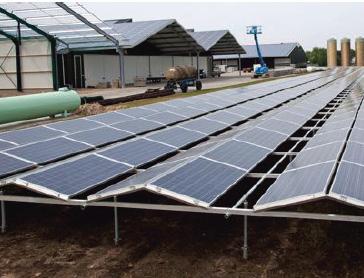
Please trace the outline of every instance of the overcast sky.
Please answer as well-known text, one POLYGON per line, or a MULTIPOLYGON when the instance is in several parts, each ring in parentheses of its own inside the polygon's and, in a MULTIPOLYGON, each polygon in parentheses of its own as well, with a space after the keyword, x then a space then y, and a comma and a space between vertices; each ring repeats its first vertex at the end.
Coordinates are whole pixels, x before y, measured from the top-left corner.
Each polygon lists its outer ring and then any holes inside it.
POLYGON ((355 37, 364 36, 364 3, 245 3, 167 3, 142 3, 138 2, 110 3, 105 2, 99 3, 84 3, 83 5, 101 19, 114 19, 131 18, 135 21, 166 19, 174 18, 187 29, 193 28, 198 31, 229 29, 241 44, 254 44, 253 36, 245 34, 247 25, 262 25, 263 33, 259 38, 261 43, 299 42, 307 51, 315 46, 325 47, 327 38, 335 37, 339 40, 344 37, 350 37, 353 49, 355 37))

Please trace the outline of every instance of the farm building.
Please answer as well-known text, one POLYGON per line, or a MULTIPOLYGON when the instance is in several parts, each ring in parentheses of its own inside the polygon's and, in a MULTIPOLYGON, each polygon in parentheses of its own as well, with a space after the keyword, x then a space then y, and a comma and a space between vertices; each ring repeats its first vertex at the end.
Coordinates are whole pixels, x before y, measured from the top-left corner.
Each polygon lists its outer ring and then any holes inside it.
MULTIPOLYGON (((300 44, 296 42, 296 43, 263 44, 260 44, 261 51, 265 62, 269 68, 296 67, 305 67, 307 64, 307 59, 306 54, 304 50, 300 44)), ((257 64, 259 63, 257 51, 255 45, 242 45, 246 53, 241 55, 241 60, 240 58, 242 68, 248 68, 253 67, 253 64, 257 64)), ((228 55, 214 55, 214 65, 226 65, 230 67, 237 69, 239 68, 239 56, 235 54, 228 55)))
POLYGON ((0 31, 1 57, 2 69, 0 76, 0 90, 21 90, 47 91, 66 86, 77 88, 95 87, 101 82, 105 84, 112 83, 115 79, 120 78, 122 87, 133 82, 136 77, 146 79, 163 78, 165 70, 169 67, 177 65, 192 65, 203 70, 207 73, 212 70, 212 55, 223 54, 245 53, 234 37, 227 31, 212 32, 206 36, 199 36, 197 31, 198 41, 174 19, 134 22, 130 19, 102 21, 79 4, 49 3, 38 4, 34 3, 7 3, 1 5, 0 31), (30 49, 41 49, 33 55, 30 49))

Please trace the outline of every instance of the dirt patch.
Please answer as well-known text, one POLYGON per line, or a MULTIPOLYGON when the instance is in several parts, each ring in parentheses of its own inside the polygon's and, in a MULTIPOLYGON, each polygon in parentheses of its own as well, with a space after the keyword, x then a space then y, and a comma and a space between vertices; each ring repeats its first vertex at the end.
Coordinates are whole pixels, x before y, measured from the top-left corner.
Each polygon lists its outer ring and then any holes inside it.
POLYGON ((126 106, 121 104, 119 105, 107 106, 103 106, 97 103, 91 103, 89 104, 85 104, 80 106, 74 113, 76 115, 86 116, 98 114, 107 112, 120 109, 124 109, 127 107, 126 106))
POLYGON ((300 220, 259 218, 249 218, 249 260, 242 259, 243 217, 231 217, 226 220, 223 216, 199 214, 120 209, 120 244, 115 246, 113 240, 113 210, 109 208, 88 208, 84 210, 74 207, 70 208, 64 207, 18 204, 7 204, 9 225, 8 233, 0 235, 0 277, 107 277, 166 277, 170 278, 191 277, 203 278, 212 277, 363 277, 364 271, 363 261, 364 257, 363 241, 361 237, 364 231, 362 224, 300 220))

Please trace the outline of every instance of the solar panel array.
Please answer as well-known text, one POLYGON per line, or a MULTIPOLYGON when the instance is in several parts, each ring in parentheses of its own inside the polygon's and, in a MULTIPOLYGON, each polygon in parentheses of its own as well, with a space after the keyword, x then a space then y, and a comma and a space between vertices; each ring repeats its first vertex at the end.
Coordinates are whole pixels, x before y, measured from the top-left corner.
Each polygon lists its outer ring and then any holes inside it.
MULTIPOLYGON (((334 174, 336 164, 343 149, 352 124, 355 120, 355 113, 351 113, 357 110, 360 105, 363 97, 359 91, 354 90, 341 104, 315 135, 298 154, 276 181, 258 201, 254 207, 257 210, 274 208, 287 205, 291 205, 307 201, 320 199, 325 197, 328 189, 329 184, 334 174)), ((344 89, 346 84, 340 84, 340 89, 344 89)), ((348 82, 355 80, 349 79, 348 82)))
MULTIPOLYGON (((45 164, 116 142, 129 139, 138 135, 157 130, 178 122, 193 120, 187 115, 190 114, 192 118, 208 114, 216 124, 213 129, 218 131, 261 112, 261 109, 270 107, 266 105, 262 106, 253 99, 252 103, 247 102, 243 104, 256 109, 245 108, 239 105, 237 101, 244 101, 267 95, 277 90, 281 90, 287 86, 288 81, 274 82, 266 89, 267 85, 259 85, 249 89, 244 88, 230 91, 231 96, 244 96, 239 100, 225 100, 227 92, 219 92, 214 94, 204 95, 178 100, 173 100, 162 103, 157 103, 138 108, 125 109, 79 119, 64 121, 26 129, 0 133, 0 151, 11 153, 16 157, 31 159, 30 162, 38 164, 45 164), (39 150, 43 150, 43 154, 34 155, 39 150), (226 111, 210 112, 222 109, 226 111), (191 107, 198 106, 201 110, 191 107), (56 146, 57 143, 65 146, 56 146)), ((172 146, 183 147, 204 138, 207 133, 192 129, 184 132, 191 134, 195 132, 195 136, 190 135, 184 139, 178 137, 178 129, 171 131, 165 131, 165 134, 174 134, 174 142, 170 142, 172 146)), ((301 78, 290 82, 290 86, 296 86, 314 79, 309 86, 303 85, 305 89, 324 84, 337 77, 328 74, 328 78, 317 79, 319 75, 301 78)), ((3 170, 0 177, 8 176, 14 173, 9 168, 9 172, 3 170)), ((159 139, 161 135, 150 135, 159 139)), ((291 94, 287 91, 285 95, 291 94)))
MULTIPOLYGON (((179 163, 172 163, 170 167, 161 172, 162 165, 154 167, 103 190, 94 195, 89 196, 90 200, 107 197, 116 192, 123 193, 133 192, 136 188, 145 187, 160 194, 174 197, 190 203, 205 206, 211 205, 249 172, 253 168, 306 122, 310 119, 331 100, 343 90, 343 86, 334 85, 320 91, 320 93, 309 97, 303 101, 288 108, 277 114, 272 118, 266 119, 256 126, 246 131, 240 132, 235 136, 211 149, 206 150, 198 156, 179 163), (316 103, 313 108, 307 104, 316 103), (290 114, 295 114, 288 118, 284 118, 290 114), (309 109, 301 109, 308 105, 309 109), (271 124, 273 119, 276 124, 271 124), (143 177, 149 177, 148 181, 143 177), (138 179, 138 175, 143 176, 138 179)), ((279 97, 285 96, 288 100, 290 98, 283 92, 274 94, 279 97)), ((256 114, 261 109, 267 109, 266 106, 257 106, 256 114)))
MULTIPOLYGON (((249 88, 243 88, 222 91, 212 94, 148 105, 143 107, 121 110, 85 118, 45 125, 40 127, 44 134, 41 139, 34 142, 16 143, 1 136, 15 136, 10 132, 0 134, 0 141, 12 144, 11 148, 6 148, 0 153, 25 163, 30 163, 17 168, 33 167, 93 149, 97 147, 133 137, 145 133, 149 134, 134 139, 115 144, 92 153, 63 161, 17 177, 15 183, 49 195, 64 199, 69 199, 111 180, 132 172, 138 168, 204 140, 212 134, 228 128, 285 102, 326 84, 348 74, 350 69, 334 75, 330 73, 320 74, 308 77, 300 77, 295 80, 274 82, 249 88), (37 151, 45 145, 48 152, 37 151)), ((158 191, 163 186, 163 192, 183 199, 190 187, 191 193, 187 198, 190 202, 199 202, 210 205, 241 178, 293 132, 298 129, 311 114, 320 109, 320 103, 313 99, 312 109, 306 109, 300 104, 288 108, 285 115, 278 114, 273 120, 279 123, 275 125, 259 126, 248 131, 252 134, 248 136, 241 132, 231 140, 208 151, 204 149, 205 154, 182 166, 177 162, 175 171, 167 170, 168 174, 164 172, 162 177, 155 178, 148 185, 158 191), (170 181, 180 174, 186 175, 186 170, 198 172, 188 174, 191 178, 187 187, 183 182, 177 186, 170 181), (264 134, 266 140, 256 143, 248 139, 260 132, 264 134), (213 177, 222 166, 225 170, 220 173, 219 180, 213 177), (195 188, 201 181, 202 176, 206 182, 202 186, 195 188), (284 119, 289 116, 289 121, 284 119), (282 131, 281 126, 286 127, 282 131)), ((24 170, 16 169, 3 175, 24 170)), ((142 175, 148 175, 148 169, 142 175)))

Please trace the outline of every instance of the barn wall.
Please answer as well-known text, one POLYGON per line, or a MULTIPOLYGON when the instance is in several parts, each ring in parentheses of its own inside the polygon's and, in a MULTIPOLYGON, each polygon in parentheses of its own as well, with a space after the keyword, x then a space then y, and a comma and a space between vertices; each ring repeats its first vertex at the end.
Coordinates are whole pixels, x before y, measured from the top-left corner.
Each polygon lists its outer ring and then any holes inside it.
MULTIPOLYGON (((134 77, 139 77, 146 78, 150 75, 154 77, 164 76, 166 69, 174 65, 192 65, 196 66, 197 61, 196 57, 168 56, 143 56, 125 56, 125 74, 126 84, 130 84, 134 82, 134 77), (149 59, 150 61, 150 67, 149 64, 149 59)), ((107 81, 112 82, 112 80, 119 77, 119 61, 117 56, 113 55, 91 54, 84 54, 85 82, 86 86, 96 86, 101 81, 107 81)), ((200 57, 200 68, 207 70, 207 57, 200 57)))
MULTIPOLYGON (((51 53, 51 45, 47 39, 23 39, 20 48, 22 84, 23 90, 35 90, 46 91, 53 90, 52 62, 51 53)), ((16 70, 16 58, 15 45, 9 40, 0 40, 0 64, 3 64, 0 70, 0 90, 15 90, 17 81, 16 70)))

